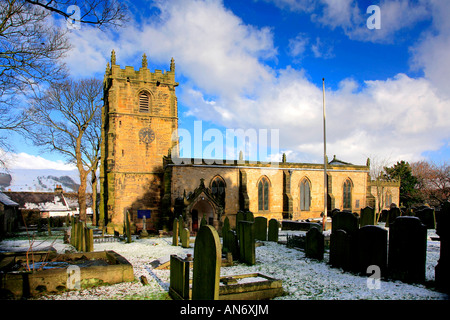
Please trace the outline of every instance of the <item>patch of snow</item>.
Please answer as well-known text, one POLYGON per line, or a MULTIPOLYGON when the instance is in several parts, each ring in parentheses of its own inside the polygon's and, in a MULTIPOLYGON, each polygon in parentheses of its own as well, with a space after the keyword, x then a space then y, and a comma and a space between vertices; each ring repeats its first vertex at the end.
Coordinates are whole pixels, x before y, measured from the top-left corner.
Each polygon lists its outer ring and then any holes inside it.
MULTIPOLYGON (((381 300, 409 300, 448 299, 448 295, 430 289, 421 284, 408 284, 397 281, 391 281, 381 280, 379 289, 370 289, 368 285, 368 277, 355 275, 336 268, 332 268, 328 265, 329 253, 325 253, 324 261, 320 262, 306 258, 303 251, 286 247, 285 245, 271 242, 263 242, 263 245, 256 247, 256 264, 252 266, 237 263, 233 266, 221 267, 221 276, 228 276, 253 273, 259 273, 263 275, 282 280, 285 295, 275 298, 279 300, 306 300, 310 299, 331 300, 354 300, 358 299, 381 300)), ((172 237, 155 238, 137 239, 131 243, 117 242, 94 243, 94 251, 113 250, 127 259, 133 266, 135 278, 134 282, 116 284, 75 291, 66 292, 61 294, 43 296, 37 299, 54 300, 90 300, 157 299, 168 299, 168 293, 170 278, 170 269, 153 269, 150 263, 155 260, 174 254, 184 258, 189 254, 193 254, 193 246, 186 248, 179 246, 172 246, 172 237), (139 280, 142 275, 148 279, 148 285, 143 286, 139 280)), ((436 235, 434 230, 428 230, 428 239, 426 280, 434 280, 434 268, 439 258, 440 243, 429 238, 436 235)), ((66 250, 73 250, 72 246, 64 244, 59 238, 53 245, 57 251, 62 253, 66 250)), ((0 247, 4 248, 8 246, 25 246, 29 242, 7 241, 2 241, 0 247)), ((39 244, 46 247, 52 243, 48 242, 39 244)))

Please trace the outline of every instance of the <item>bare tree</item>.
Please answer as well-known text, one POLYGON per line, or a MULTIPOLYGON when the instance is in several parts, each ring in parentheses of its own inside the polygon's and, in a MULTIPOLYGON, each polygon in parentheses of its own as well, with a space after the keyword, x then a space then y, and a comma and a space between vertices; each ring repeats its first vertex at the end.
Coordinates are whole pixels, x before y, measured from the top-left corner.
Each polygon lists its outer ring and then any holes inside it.
MULTIPOLYGON (((54 81, 62 79, 65 75, 65 70, 63 65, 57 62, 70 47, 65 37, 64 31, 52 28, 47 20, 50 13, 21 1, 8 0, 0 2, 0 136, 0 147, 7 152, 13 150, 12 146, 7 142, 5 134, 12 132, 21 132, 29 126, 29 120, 24 110, 20 105, 22 94, 34 86, 46 81, 54 81)), ((0 158, 0 163, 5 164, 0 158)))
POLYGON ((70 162, 74 163, 78 170, 80 178, 80 185, 78 191, 78 199, 80 210, 80 217, 81 221, 86 221, 86 189, 88 176, 93 169, 94 165, 87 155, 88 151, 92 145, 100 145, 99 141, 93 142, 89 140, 96 124, 95 119, 100 116, 102 104, 101 98, 103 93, 102 82, 97 79, 84 79, 76 81, 69 80, 59 83, 52 83, 50 88, 33 98, 29 112, 29 116, 33 124, 28 133, 35 145, 43 147, 50 151, 61 153, 70 162))
MULTIPOLYGON (((101 28, 120 26, 127 20, 126 7, 117 0, 1 0, 0 5, 0 148, 6 151, 12 150, 12 146, 8 144, 4 134, 11 131, 24 132, 30 124, 23 106, 24 95, 34 90, 41 85, 61 81, 67 78, 67 71, 61 58, 69 51, 71 47, 67 37, 68 28, 56 26, 52 21, 51 17, 70 18, 72 13, 68 10, 70 6, 74 5, 80 8, 80 18, 79 23, 91 25, 101 28)), ((4 161, 0 158, 0 164, 4 165, 4 161)))
POLYGON ((411 164, 412 173, 417 179, 417 183, 416 188, 420 195, 421 200, 432 205, 438 206, 450 198, 450 165, 445 162, 439 164, 439 163, 424 161, 419 161, 411 164))
POLYGON ((97 171, 99 164, 100 159, 101 143, 101 112, 96 112, 96 113, 86 131, 84 136, 85 138, 82 144, 82 152, 86 160, 88 165, 91 169, 90 174, 90 183, 92 190, 92 204, 93 218, 92 222, 94 225, 98 225, 102 228, 104 224, 104 217, 100 217, 98 222, 97 219, 97 201, 98 191, 97 187, 98 181, 97 171))
POLYGON ((66 18, 71 18, 73 12, 66 10, 71 6, 77 6, 80 10, 80 23, 94 25, 98 27, 122 26, 128 19, 127 16, 127 9, 123 2, 118 0, 51 0, 53 1, 45 0, 25 0, 27 3, 38 6, 46 10, 57 14, 66 18))
POLYGON ((383 158, 377 155, 371 155, 370 160, 370 167, 371 185, 375 187, 377 202, 377 206, 376 210, 379 214, 385 205, 386 181, 386 173, 384 168, 391 162, 388 158, 383 158))

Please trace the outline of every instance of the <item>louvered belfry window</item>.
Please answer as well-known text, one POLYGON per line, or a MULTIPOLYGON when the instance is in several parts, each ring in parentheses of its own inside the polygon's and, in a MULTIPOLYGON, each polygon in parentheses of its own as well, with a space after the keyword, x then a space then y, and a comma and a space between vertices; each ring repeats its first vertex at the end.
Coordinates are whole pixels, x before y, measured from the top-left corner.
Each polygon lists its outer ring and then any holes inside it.
POLYGON ((149 95, 145 92, 141 92, 139 95, 139 112, 149 112, 149 104, 150 100, 149 95))

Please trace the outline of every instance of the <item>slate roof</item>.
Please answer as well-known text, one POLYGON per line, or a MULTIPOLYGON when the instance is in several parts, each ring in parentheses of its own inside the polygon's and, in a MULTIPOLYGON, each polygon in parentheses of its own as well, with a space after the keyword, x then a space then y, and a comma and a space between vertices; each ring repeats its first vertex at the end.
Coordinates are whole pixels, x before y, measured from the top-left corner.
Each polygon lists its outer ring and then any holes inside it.
MULTIPOLYGON (((18 204, 20 209, 38 209, 41 211, 70 211, 79 207, 78 202, 78 197, 76 193, 48 192, 37 192, 15 191, 9 191, 4 193, 13 201, 18 204)), ((90 194, 87 194, 87 207, 92 206, 92 198, 90 194)))
POLYGON ((0 203, 1 203, 6 206, 19 206, 19 204, 11 200, 8 196, 1 192, 0 193, 0 203))
POLYGON ((336 158, 336 155, 334 155, 333 160, 328 163, 331 165, 354 165, 348 162, 345 162, 336 158))

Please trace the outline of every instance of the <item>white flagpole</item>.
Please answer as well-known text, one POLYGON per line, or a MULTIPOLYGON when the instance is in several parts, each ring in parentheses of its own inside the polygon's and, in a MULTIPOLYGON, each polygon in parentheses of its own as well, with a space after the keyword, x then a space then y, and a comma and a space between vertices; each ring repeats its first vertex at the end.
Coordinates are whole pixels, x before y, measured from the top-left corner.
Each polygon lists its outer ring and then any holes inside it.
POLYGON ((323 83, 323 129, 324 137, 323 135, 324 141, 324 212, 322 224, 323 224, 323 230, 324 232, 326 227, 327 213, 327 167, 326 146, 326 122, 325 101, 325 95, 324 78, 322 79, 323 83))

